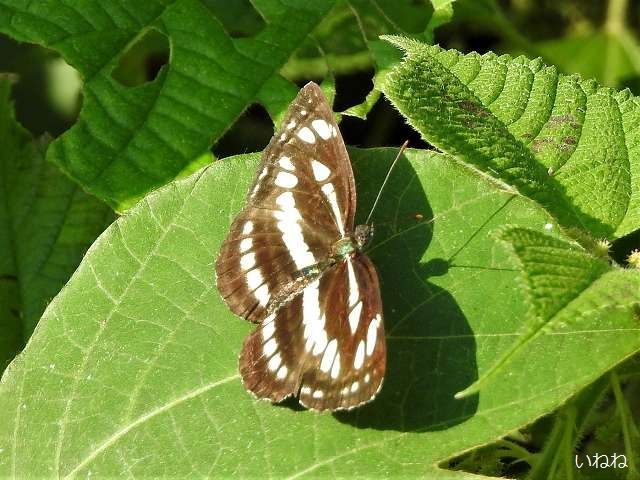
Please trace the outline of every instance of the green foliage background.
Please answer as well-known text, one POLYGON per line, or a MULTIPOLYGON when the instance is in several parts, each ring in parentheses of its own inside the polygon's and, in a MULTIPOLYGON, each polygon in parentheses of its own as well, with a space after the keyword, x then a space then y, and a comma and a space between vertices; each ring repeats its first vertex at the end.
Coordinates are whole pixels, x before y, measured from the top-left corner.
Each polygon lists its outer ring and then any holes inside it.
POLYGON ((640 132, 638 6, 624 0, 601 2, 338 0, 176 0, 92 2, 0 0, 0 117, 0 363, 4 371, 0 384, 0 476, 4 477, 329 476, 460 478, 640 478, 640 356, 640 263, 633 251, 640 246, 640 132), (342 131, 350 148, 357 181, 359 216, 364 218, 401 143, 407 136, 412 142, 393 173, 374 216, 376 236, 368 251, 380 272, 389 354, 385 386, 376 401, 351 413, 321 414, 256 401, 243 390, 237 371, 237 354, 251 326, 231 314, 219 298, 213 280, 213 264, 232 218, 239 211, 256 166, 262 149, 300 85, 311 79, 320 82, 340 113, 342 131), (593 454, 625 454, 625 468, 576 468, 575 461, 593 454))

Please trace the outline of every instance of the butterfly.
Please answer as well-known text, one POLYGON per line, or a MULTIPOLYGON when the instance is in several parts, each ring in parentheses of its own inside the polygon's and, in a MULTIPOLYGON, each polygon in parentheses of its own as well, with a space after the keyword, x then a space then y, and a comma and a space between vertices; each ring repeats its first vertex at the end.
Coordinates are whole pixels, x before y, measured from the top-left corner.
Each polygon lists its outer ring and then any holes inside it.
POLYGON ((374 265, 361 250, 372 233, 367 225, 354 226, 356 195, 354 178, 348 153, 330 107, 320 87, 312 81, 302 88, 290 106, 280 129, 274 136, 264 151, 255 178, 246 198, 246 205, 233 221, 216 263, 217 287, 223 299, 234 313, 259 325, 245 340, 239 359, 239 367, 244 387, 258 398, 278 402, 295 395, 304 407, 315 410, 349 410, 371 401, 381 389, 386 365, 386 350, 379 281, 374 265))

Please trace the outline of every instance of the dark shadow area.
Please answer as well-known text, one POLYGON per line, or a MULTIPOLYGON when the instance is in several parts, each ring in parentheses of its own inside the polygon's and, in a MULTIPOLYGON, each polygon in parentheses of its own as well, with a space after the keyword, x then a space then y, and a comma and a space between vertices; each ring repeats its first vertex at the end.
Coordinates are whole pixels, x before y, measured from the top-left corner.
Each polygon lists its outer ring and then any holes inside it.
POLYGON ((217 19, 223 26, 228 35, 234 38, 242 38, 253 37, 262 31, 265 27, 265 21, 249 0, 203 0, 202 3, 217 19))
POLYGON ((113 79, 121 84, 128 87, 135 87, 155 80, 163 66, 168 64, 170 56, 170 45, 167 36, 155 29, 149 29, 130 46, 120 58, 118 64, 111 73, 113 79))
POLYGON ((213 154, 218 158, 223 158, 234 155, 252 152, 258 152, 263 150, 269 142, 274 133, 274 127, 269 115, 262 105, 256 103, 251 105, 235 122, 232 126, 220 139, 213 147, 213 154), (237 149, 241 144, 242 150, 237 149))
POLYGON ((362 103, 373 88, 373 82, 374 70, 368 70, 363 72, 356 72, 347 76, 338 76, 335 78, 336 90, 336 95, 333 106, 334 111, 339 112, 358 104, 362 103))
MULTIPOLYGON (((432 239, 433 227, 433 212, 413 167, 405 158, 401 158, 385 187, 378 211, 374 213, 375 236, 367 253, 378 268, 384 307, 387 348, 387 369, 382 389, 375 401, 351 412, 339 412, 334 415, 339 421, 363 428, 404 431, 440 430, 462 422, 473 415, 477 407, 477 396, 457 401, 453 395, 477 379, 476 346, 471 328, 455 300, 447 291, 429 282, 429 278, 446 274, 449 266, 446 260, 438 258, 423 262, 422 258, 432 239)), ((351 152, 357 177, 366 179, 366 184, 358 185, 360 219, 366 217, 369 208, 396 153, 388 149, 385 160, 366 158, 367 152, 351 152)))
POLYGON ((612 244, 610 252, 611 257, 619 264, 627 266, 628 264, 627 258, 632 251, 636 249, 640 249, 640 229, 625 236, 615 240, 612 244))
POLYGON ((297 397, 291 396, 279 403, 275 403, 274 406, 280 408, 285 408, 294 411, 299 411, 301 412, 306 410, 298 401, 297 397))
MULTIPOLYGON (((394 145, 401 145, 405 140, 409 140, 409 147, 429 149, 430 147, 413 128, 408 125, 397 111, 384 96, 381 96, 369 113, 366 121, 355 117, 343 115, 340 125, 340 130, 347 145, 365 148, 394 145)), ((349 76, 347 80, 343 81, 345 86, 358 81, 357 77, 349 76)))

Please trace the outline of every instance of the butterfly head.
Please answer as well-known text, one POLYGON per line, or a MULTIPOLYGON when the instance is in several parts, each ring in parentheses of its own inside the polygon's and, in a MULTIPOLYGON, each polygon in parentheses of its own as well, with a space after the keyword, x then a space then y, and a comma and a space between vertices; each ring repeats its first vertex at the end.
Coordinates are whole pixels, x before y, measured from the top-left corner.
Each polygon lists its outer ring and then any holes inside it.
POLYGON ((355 227, 354 233, 354 237, 358 250, 361 250, 369 243, 373 236, 374 230, 373 224, 362 224, 355 227))

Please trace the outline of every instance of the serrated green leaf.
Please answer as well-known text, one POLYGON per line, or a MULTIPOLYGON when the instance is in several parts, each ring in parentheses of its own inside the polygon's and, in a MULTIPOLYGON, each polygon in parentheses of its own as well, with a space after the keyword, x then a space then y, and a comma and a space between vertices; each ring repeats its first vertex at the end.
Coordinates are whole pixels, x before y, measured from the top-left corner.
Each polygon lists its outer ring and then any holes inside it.
MULTIPOLYGON (((530 201, 482 181, 440 154, 408 150, 393 172, 374 217, 377 235, 368 251, 380 273, 388 347, 388 369, 382 393, 372 404, 351 413, 319 414, 257 401, 244 391, 237 374, 237 358, 243 339, 253 326, 229 313, 213 284, 213 263, 232 219, 241 207, 258 161, 256 154, 219 161, 194 175, 152 193, 120 219, 95 242, 66 288, 51 302, 25 352, 14 361, 0 382, 0 476, 34 477, 43 476, 249 476, 419 476, 431 478, 465 478, 465 474, 437 470, 436 462, 464 450, 490 441, 550 411, 639 346, 637 323, 615 313, 601 324, 582 323, 581 316, 556 335, 542 336, 524 365, 477 396, 456 402, 452 395, 481 375, 512 345, 527 310, 522 290, 513 287, 519 275, 511 253, 489 234, 504 223, 543 231, 551 218, 530 201)), ((353 150, 361 218, 367 213, 397 149, 353 150)))
POLYGON ((640 227, 640 162, 638 158, 640 104, 628 91, 618 92, 575 77, 558 74, 555 68, 545 66, 538 60, 530 61, 522 57, 471 54, 463 55, 453 50, 447 51, 398 37, 386 38, 406 51, 406 60, 388 76, 382 90, 428 142, 537 201, 557 218, 563 226, 579 228, 597 237, 621 237, 640 227))
MULTIPOLYGON (((578 246, 533 230, 515 227, 504 230, 499 237, 511 245, 521 265, 528 300, 531 310, 518 339, 499 361, 473 384, 457 395, 459 399, 477 392, 502 371, 507 375, 517 368, 512 365, 514 357, 521 356, 535 344, 540 336, 557 334, 562 331, 572 330, 578 325, 603 325, 607 323, 615 326, 611 319, 616 317, 620 327, 624 324, 632 326, 638 322, 637 310, 640 306, 640 274, 633 270, 625 270, 611 266, 603 259, 592 256, 578 246)), ((638 329, 632 328, 632 333, 638 329)))
POLYGON ((148 191, 173 179, 212 145, 247 107, 256 100, 262 87, 273 77, 301 42, 333 5, 334 0, 303 1, 257 0, 252 3, 265 20, 265 28, 253 38, 231 39, 204 3, 197 0, 157 0, 148 2, 112 1, 105 3, 51 1, 30 3, 13 0, 2 0, 0 4, 0 31, 22 41, 35 42, 56 50, 81 73, 85 80, 83 108, 75 127, 51 144, 47 158, 58 165, 86 189, 119 210, 124 210, 148 191), (171 46, 170 61, 153 81, 131 89, 120 84, 110 75, 126 49, 149 29, 154 29, 168 37, 171 46))
POLYGON ((43 160, 44 142, 35 141, 15 120, 11 103, 9 99, 10 83, 0 77, 0 190, 0 372, 22 348, 31 334, 47 303, 58 293, 80 261, 86 249, 113 219, 112 211, 104 204, 82 192, 80 188, 43 160))
POLYGON ((612 269, 605 259, 594 257, 578 246, 532 230, 517 228, 508 228, 501 233, 500 238, 510 244, 523 267, 523 274, 532 308, 532 315, 544 322, 549 320, 606 272, 612 269))

